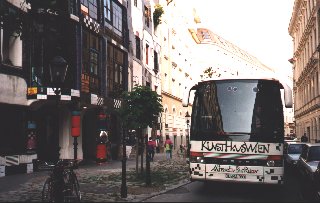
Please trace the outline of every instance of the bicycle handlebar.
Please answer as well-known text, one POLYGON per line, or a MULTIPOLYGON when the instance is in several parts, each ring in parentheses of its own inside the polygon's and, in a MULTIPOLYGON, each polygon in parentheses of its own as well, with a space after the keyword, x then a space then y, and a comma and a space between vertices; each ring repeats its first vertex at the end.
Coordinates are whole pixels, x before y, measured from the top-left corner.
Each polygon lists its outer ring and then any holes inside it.
POLYGON ((41 171, 49 171, 54 170, 52 169, 56 166, 54 164, 46 162, 42 162, 38 164, 38 169, 41 171))
POLYGON ((65 168, 71 168, 73 169, 78 168, 78 161, 73 159, 61 159, 57 162, 56 166, 61 166, 65 168))
POLYGON ((44 161, 42 162, 38 160, 38 169, 41 171, 51 171, 55 168, 57 167, 70 168, 74 169, 78 168, 78 164, 79 162, 78 160, 70 159, 59 159, 56 164, 44 161))

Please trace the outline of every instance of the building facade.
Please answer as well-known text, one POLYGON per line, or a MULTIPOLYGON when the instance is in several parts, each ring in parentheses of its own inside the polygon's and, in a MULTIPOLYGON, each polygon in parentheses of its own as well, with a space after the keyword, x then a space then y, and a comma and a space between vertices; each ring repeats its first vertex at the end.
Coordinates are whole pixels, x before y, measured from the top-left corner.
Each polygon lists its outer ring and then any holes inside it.
MULTIPOLYGON (((137 0, 133 1, 129 1, 128 4, 129 8, 128 9, 129 35, 130 42, 129 47, 129 75, 128 73, 129 86, 128 88, 130 92, 135 86, 147 86, 153 91, 157 92, 160 97, 161 93, 160 63, 159 57, 161 52, 161 47, 159 43, 159 39, 156 30, 156 26, 154 25, 153 14, 155 12, 155 8, 158 4, 158 1, 142 0, 137 0)), ((156 125, 154 126, 150 126, 143 130, 143 135, 147 135, 147 137, 156 137, 158 129, 156 125)))
POLYGON ((119 97, 122 91, 128 90, 128 56, 129 38, 127 16, 127 1, 120 2, 116 0, 75 0, 69 1, 7 0, 0 3, 1 15, 1 30, 0 34, 1 59, 0 82, 7 85, 1 86, 1 96, 0 100, 1 116, 1 138, 6 141, 0 147, 0 162, 2 175, 21 170, 33 171, 34 160, 55 161, 60 158, 93 159, 104 158, 98 151, 98 146, 102 132, 106 134, 111 142, 110 151, 112 160, 118 158, 121 142, 121 129, 118 115, 116 110, 121 104, 119 97))
POLYGON ((161 119, 159 135, 164 138, 169 135, 174 144, 174 149, 179 149, 179 145, 187 145, 188 127, 186 123, 186 113, 191 114, 191 107, 186 108, 182 106, 182 99, 184 91, 190 84, 194 83, 193 80, 194 75, 191 74, 194 62, 194 58, 192 54, 194 42, 188 33, 188 25, 191 23, 195 23, 191 10, 183 10, 181 6, 183 2, 175 1, 160 1, 161 5, 164 9, 164 13, 162 17, 162 23, 158 27, 161 49, 162 50, 160 59, 161 61, 161 87, 162 103, 164 111, 161 115, 161 119))
POLYGON ((319 74, 319 53, 320 49, 319 44, 319 15, 320 1, 316 0, 310 0, 306 1, 300 0, 295 0, 291 18, 289 25, 288 31, 293 41, 293 57, 289 60, 293 66, 293 83, 294 105, 294 113, 296 134, 299 139, 305 132, 310 142, 316 142, 320 140, 320 110, 319 105, 320 101, 319 74))
MULTIPOLYGON (((18 164, 23 165, 25 172, 32 167, 32 160, 37 158, 37 155, 33 153, 27 153, 27 143, 28 133, 27 129, 28 115, 29 110, 28 107, 32 102, 26 98, 27 88, 25 73, 27 71, 26 64, 23 60, 23 53, 22 51, 24 46, 22 38, 22 20, 27 11, 26 7, 20 8, 20 1, 1 1, 0 4, 0 81, 0 130, 1 132, 0 137, 2 141, 0 145, 0 177, 15 171, 18 164), (17 16, 18 21, 15 20, 17 16), (5 170, 9 168, 11 170, 5 170)), ((30 149, 34 146, 30 145, 30 149)))

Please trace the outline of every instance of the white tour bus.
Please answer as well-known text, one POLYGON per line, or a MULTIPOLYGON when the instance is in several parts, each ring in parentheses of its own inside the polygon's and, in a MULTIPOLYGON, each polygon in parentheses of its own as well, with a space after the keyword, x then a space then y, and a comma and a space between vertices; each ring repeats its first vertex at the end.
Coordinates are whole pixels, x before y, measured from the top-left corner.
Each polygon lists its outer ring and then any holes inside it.
POLYGON ((189 103, 190 92, 194 89, 194 98, 192 108, 190 132, 190 142, 188 148, 191 181, 224 181, 254 183, 271 184, 284 184, 284 161, 283 157, 284 135, 284 121, 283 104, 287 108, 292 108, 292 90, 288 85, 275 78, 253 78, 235 79, 225 78, 223 79, 209 79, 198 83, 188 90, 183 99, 183 106, 187 107, 189 103))

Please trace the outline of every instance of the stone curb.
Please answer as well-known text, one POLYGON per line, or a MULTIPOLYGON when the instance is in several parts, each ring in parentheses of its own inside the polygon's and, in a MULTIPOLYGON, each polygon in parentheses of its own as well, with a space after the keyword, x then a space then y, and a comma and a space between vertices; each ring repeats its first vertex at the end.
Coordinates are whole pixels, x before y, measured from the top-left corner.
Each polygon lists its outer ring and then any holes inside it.
POLYGON ((188 181, 181 181, 183 182, 176 185, 173 185, 169 187, 164 190, 157 192, 147 195, 140 195, 145 197, 137 197, 137 195, 135 199, 130 199, 126 198, 125 200, 127 200, 133 202, 143 202, 156 196, 162 195, 163 194, 171 190, 173 190, 188 184, 190 183, 189 179, 188 181))

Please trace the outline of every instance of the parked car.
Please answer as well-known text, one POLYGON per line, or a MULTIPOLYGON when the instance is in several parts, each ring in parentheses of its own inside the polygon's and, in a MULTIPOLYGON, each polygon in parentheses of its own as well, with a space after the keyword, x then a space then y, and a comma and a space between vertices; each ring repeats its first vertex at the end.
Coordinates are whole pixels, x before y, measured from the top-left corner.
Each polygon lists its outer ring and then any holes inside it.
POLYGON ((287 141, 291 141, 296 137, 290 136, 284 136, 284 140, 287 141))
POLYGON ((298 170, 304 178, 306 178, 307 181, 313 182, 314 180, 315 173, 317 169, 318 165, 320 161, 320 143, 310 144, 312 143, 305 143, 303 146, 303 148, 301 154, 297 163, 297 166, 298 170))
POLYGON ((319 162, 316 170, 314 174, 314 187, 316 190, 317 199, 320 200, 320 162, 319 162))
POLYGON ((290 169, 289 170, 296 168, 296 165, 302 151, 302 148, 305 143, 290 141, 286 142, 285 141, 284 148, 284 162, 286 169, 290 169))

